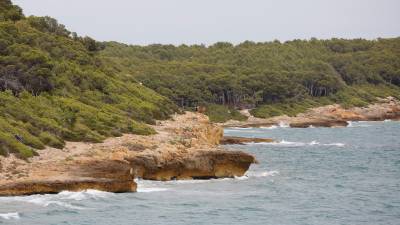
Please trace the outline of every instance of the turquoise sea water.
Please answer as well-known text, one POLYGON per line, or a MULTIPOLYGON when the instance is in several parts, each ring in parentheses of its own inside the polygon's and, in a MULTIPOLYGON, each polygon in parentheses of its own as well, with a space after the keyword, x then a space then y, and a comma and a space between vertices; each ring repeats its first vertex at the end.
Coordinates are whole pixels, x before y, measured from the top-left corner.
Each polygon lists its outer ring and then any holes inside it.
POLYGON ((251 167, 246 176, 233 179, 203 181, 175 181, 167 182, 139 181, 139 193, 114 194, 90 190, 83 192, 65 192, 55 195, 42 195, 0 198, 0 224, 94 224, 98 225, 137 224, 172 224, 176 225, 185 224, 305 224, 316 224, 320 225, 333 224, 391 224, 395 225, 400 224, 400 122, 354 122, 347 128, 316 128, 296 129, 280 127, 243 129, 225 129, 225 135, 274 138, 277 142, 228 147, 241 150, 255 154, 260 163, 251 167))

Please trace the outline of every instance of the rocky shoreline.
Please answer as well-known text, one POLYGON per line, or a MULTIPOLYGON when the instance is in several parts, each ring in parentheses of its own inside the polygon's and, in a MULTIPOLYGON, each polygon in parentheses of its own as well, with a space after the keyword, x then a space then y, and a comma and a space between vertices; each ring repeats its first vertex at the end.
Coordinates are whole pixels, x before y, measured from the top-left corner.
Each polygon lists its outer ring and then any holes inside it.
POLYGON ((251 164, 256 162, 255 157, 244 152, 227 150, 218 146, 223 135, 223 128, 209 122, 208 117, 202 114, 188 112, 182 115, 175 115, 171 120, 160 121, 152 127, 158 132, 154 135, 145 136, 126 134, 121 137, 109 138, 102 143, 92 144, 94 143, 69 142, 63 150, 51 148, 38 151, 39 155, 32 158, 27 161, 19 159, 12 155, 8 157, 0 157, 0 196, 25 195, 51 193, 57 193, 64 190, 75 191, 90 189, 112 192, 136 192, 135 178, 165 181, 175 179, 204 179, 243 176, 251 164))
MULTIPOLYGON (((247 121, 237 121, 231 120, 219 125, 226 127, 242 127, 240 128, 254 127, 289 126, 295 128, 318 127, 343 127, 348 125, 348 121, 382 121, 386 119, 399 120, 400 118, 400 101, 392 97, 388 97, 383 99, 378 99, 377 102, 366 107, 355 107, 347 109, 337 104, 319 107, 311 109, 294 117, 285 116, 278 116, 265 119, 261 118, 257 118, 250 116, 247 121)), ((243 113, 249 115, 248 110, 245 110, 243 113)))

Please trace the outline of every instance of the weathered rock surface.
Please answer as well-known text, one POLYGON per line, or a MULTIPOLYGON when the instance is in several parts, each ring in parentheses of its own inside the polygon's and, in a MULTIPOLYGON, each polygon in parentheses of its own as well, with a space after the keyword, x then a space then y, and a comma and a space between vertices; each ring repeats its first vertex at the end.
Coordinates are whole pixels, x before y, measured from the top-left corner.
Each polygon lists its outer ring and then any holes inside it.
POLYGON ((89 189, 93 189, 111 192, 132 192, 136 191, 136 184, 133 180, 134 178, 131 174, 131 168, 128 162, 113 160, 85 160, 66 163, 57 162, 43 164, 37 163, 29 175, 25 178, 8 179, 0 183, 0 196, 9 195, 21 195, 36 194, 57 193, 64 190, 75 191, 79 191, 89 189))
POLYGON ((221 139, 220 144, 223 145, 237 144, 252 143, 258 143, 267 142, 271 142, 275 141, 273 139, 265 138, 253 138, 241 137, 229 136, 225 136, 221 139))
POLYGON ((155 157, 151 155, 144 155, 128 159, 135 170, 134 172, 136 176, 144 179, 157 180, 188 179, 204 179, 242 176, 248 169, 251 164, 256 162, 255 158, 249 154, 237 151, 226 151, 222 150, 210 151, 207 150, 203 151, 197 151, 192 154, 188 153, 177 156, 174 160, 169 160, 155 157))
POLYGON ((22 195, 42 193, 56 193, 64 190, 77 191, 87 189, 94 189, 112 192, 131 192, 136 190, 136 185, 133 177, 140 177, 144 179, 160 180, 183 179, 201 179, 243 176, 251 164, 256 162, 255 158, 247 153, 223 149, 218 146, 223 135, 223 129, 209 122, 208 117, 201 113, 188 113, 181 115, 175 115, 173 119, 166 121, 160 121, 153 127, 158 133, 154 135, 145 136, 126 134, 121 137, 107 139, 102 143, 95 144, 78 142, 68 142, 65 148, 61 150, 50 148, 43 150, 38 150, 39 155, 32 158, 29 162, 18 159, 12 155, 6 158, 0 156, 0 195, 22 195))
POLYGON ((383 99, 378 99, 377 102, 366 107, 355 107, 346 109, 337 104, 319 107, 311 109, 305 113, 301 113, 294 117, 284 116, 271 117, 267 119, 257 118, 250 116, 247 121, 228 121, 221 125, 225 127, 254 127, 278 125, 283 123, 295 128, 303 128, 312 126, 317 127, 335 127, 346 126, 348 125, 347 121, 379 121, 387 119, 391 119, 396 120, 400 119, 400 101, 392 97, 388 97, 383 99))
POLYGON ((74 191, 81 191, 89 189, 94 189, 102 191, 113 192, 117 193, 120 192, 135 192, 137 187, 136 183, 132 180, 122 180, 110 179, 102 178, 104 179, 86 178, 77 178, 70 180, 48 180, 26 181, 9 183, 9 184, 0 185, 0 196, 13 196, 22 195, 43 194, 47 194, 58 193, 65 190, 74 191))

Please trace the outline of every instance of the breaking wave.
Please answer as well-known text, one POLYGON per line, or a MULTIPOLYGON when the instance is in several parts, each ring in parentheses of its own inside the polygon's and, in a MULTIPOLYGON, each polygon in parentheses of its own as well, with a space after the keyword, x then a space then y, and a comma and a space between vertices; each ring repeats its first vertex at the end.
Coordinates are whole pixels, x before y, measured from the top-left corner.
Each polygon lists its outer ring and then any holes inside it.
POLYGON ((165 188, 149 187, 139 187, 138 185, 137 192, 140 193, 144 193, 157 192, 166 191, 169 189, 165 188))
POLYGON ((53 206, 57 206, 65 208, 80 210, 84 208, 69 202, 74 201, 80 201, 90 199, 98 199, 107 198, 114 195, 113 193, 106 192, 95 190, 89 190, 91 189, 79 192, 63 191, 57 194, 52 194, 36 195, 26 196, 8 197, 4 197, 0 198, 0 202, 6 202, 4 203, 13 202, 19 202, 28 203, 45 207, 53 206))
POLYGON ((248 171, 245 176, 252 177, 266 177, 275 176, 279 174, 279 171, 271 170, 273 171, 266 171, 260 172, 248 171))
POLYGON ((144 193, 159 192, 168 191, 179 185, 189 185, 205 183, 212 182, 216 182, 237 181, 241 181, 246 180, 250 178, 257 178, 274 176, 280 173, 277 171, 265 171, 259 172, 249 171, 243 176, 231 178, 212 179, 202 180, 182 180, 160 181, 153 181, 149 180, 135 179, 135 181, 138 185, 137 190, 138 193, 144 193))
POLYGON ((288 128, 289 126, 290 125, 282 121, 279 122, 279 127, 284 128, 288 128))
POLYGON ((366 122, 371 122, 369 121, 347 121, 348 125, 346 126, 350 128, 353 127, 369 127, 372 125, 370 124, 366 124, 366 122))
POLYGON ((271 125, 273 126, 265 127, 259 127, 262 129, 275 129, 279 127, 276 125, 271 125))
POLYGON ((303 142, 293 142, 282 140, 283 141, 275 142, 269 142, 251 143, 246 143, 249 145, 268 145, 275 146, 292 147, 311 146, 332 146, 343 147, 346 145, 343 143, 320 143, 316 141, 315 140, 307 143, 303 142))
POLYGON ((19 213, 17 212, 13 212, 15 213, 5 213, 1 214, 0 212, 0 218, 7 220, 16 219, 20 219, 19 213))

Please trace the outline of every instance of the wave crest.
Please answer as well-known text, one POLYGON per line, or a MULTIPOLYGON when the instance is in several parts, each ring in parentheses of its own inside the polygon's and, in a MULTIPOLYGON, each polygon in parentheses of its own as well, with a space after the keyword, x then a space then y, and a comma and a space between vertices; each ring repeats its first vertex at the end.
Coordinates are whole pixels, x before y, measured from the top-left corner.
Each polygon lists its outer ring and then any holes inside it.
POLYGON ((80 201, 90 199, 95 199, 106 198, 114 195, 113 193, 105 192, 94 190, 89 189, 87 190, 78 192, 64 191, 57 194, 52 194, 36 195, 26 196, 8 197, 4 197, 0 198, 0 202, 20 202, 33 204, 38 205, 44 207, 54 206, 58 206, 66 208, 80 210, 85 208, 69 203, 72 201, 80 201))
POLYGON ((6 213, 0 214, 0 218, 7 220, 15 219, 17 219, 15 220, 20 219, 19 213, 17 212, 13 212, 15 213, 6 213))

